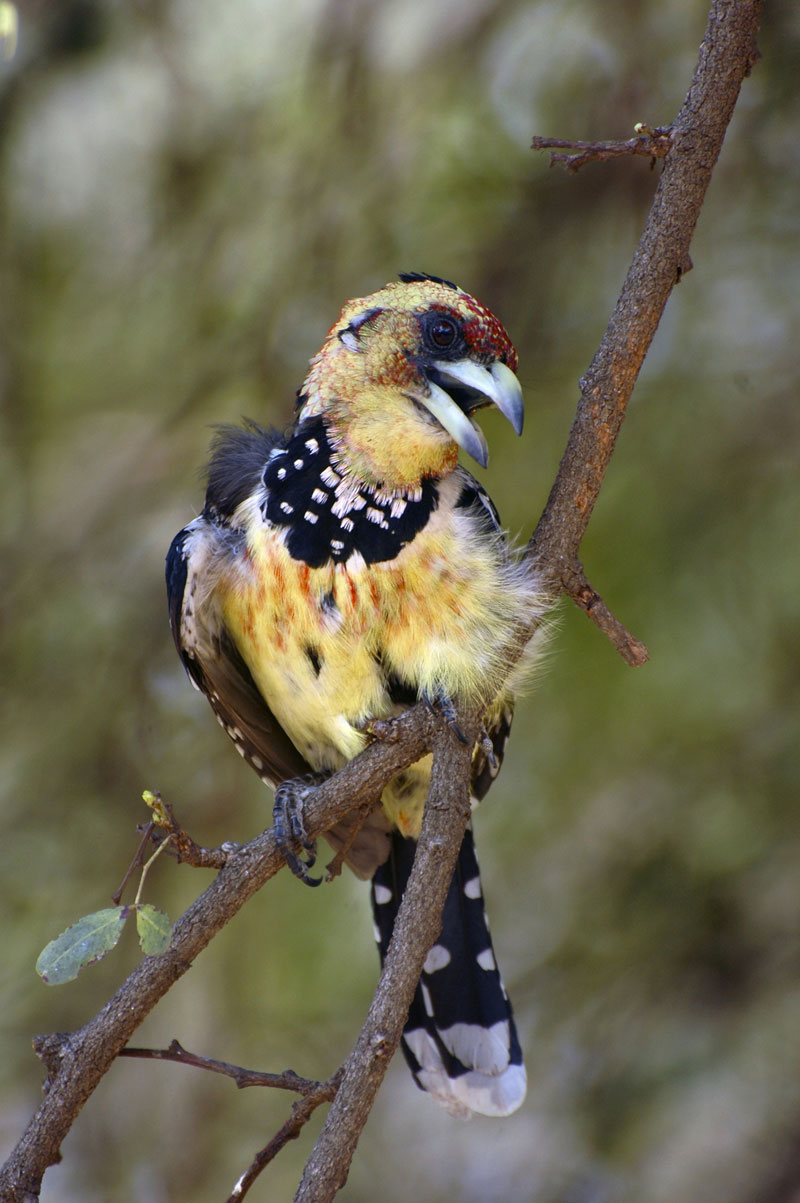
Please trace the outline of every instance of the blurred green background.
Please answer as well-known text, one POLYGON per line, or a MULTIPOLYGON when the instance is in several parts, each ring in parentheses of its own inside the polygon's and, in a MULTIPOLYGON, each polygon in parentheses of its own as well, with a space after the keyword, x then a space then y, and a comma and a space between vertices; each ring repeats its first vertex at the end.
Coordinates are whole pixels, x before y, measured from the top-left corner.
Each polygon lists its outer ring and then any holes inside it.
MULTIPOLYGON (((29 1, 21 5, 18 54, 0 66, 0 266, 2 757, 0 1139, 9 1149, 38 1101, 42 1072, 29 1047, 32 1033, 75 1027, 95 1012, 138 959, 134 938, 71 986, 47 989, 33 973, 38 950, 79 915, 106 904, 134 848, 143 787, 160 788, 199 841, 245 840, 268 823, 271 801, 185 680, 166 626, 161 564, 172 534, 198 511, 210 424, 241 416, 285 425, 306 365, 343 302, 412 269, 456 279, 500 314, 519 350, 529 421, 519 442, 501 420, 485 419, 493 460, 483 477, 510 529, 527 538, 546 498, 573 415, 578 386, 618 292, 657 181, 645 159, 590 166, 572 178, 527 149, 531 136, 630 137, 635 122, 668 123, 687 90, 707 15, 706 1, 401 0, 29 1)), ((511 1120, 455 1122, 417 1091, 398 1058, 379 1097, 341 1199, 478 1203, 788 1203, 800 1193, 800 931, 798 530, 800 309, 799 9, 787 2, 768 4, 759 65, 745 85, 692 247, 695 268, 669 300, 583 550, 590 580, 652 653, 648 666, 631 671, 578 611, 564 603, 545 673, 519 711, 504 773, 475 821, 496 947, 519 1020, 530 1073, 529 1100, 511 1120)), ((175 1036, 192 1050, 259 1068, 328 1076, 354 1041, 377 975, 366 889, 349 877, 314 892, 282 873, 217 940, 147 1022, 136 1042, 163 1045, 175 1036)), ((175 1066, 119 1062, 90 1101, 45 1181, 44 1202, 220 1200, 286 1115, 290 1099, 175 1066)), ((210 878, 162 861, 148 882, 148 896, 176 917, 210 878)), ((318 1121, 263 1176, 252 1199, 290 1199, 318 1121)))

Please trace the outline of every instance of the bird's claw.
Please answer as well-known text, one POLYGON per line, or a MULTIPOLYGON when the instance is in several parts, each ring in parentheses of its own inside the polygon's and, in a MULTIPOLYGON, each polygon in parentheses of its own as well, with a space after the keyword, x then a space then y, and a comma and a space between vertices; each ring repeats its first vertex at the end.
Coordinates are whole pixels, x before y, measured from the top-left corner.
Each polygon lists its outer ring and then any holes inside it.
POLYGON ((303 810, 305 802, 314 785, 300 780, 291 780, 282 783, 276 788, 273 810, 273 822, 277 846, 293 874, 309 886, 318 886, 323 878, 312 876, 309 871, 316 863, 317 842, 308 838, 303 821, 303 810))
POLYGON ((490 736, 484 727, 482 727, 479 738, 479 743, 486 760, 491 776, 495 777, 499 771, 500 764, 495 753, 494 746, 490 736))
POLYGON ((454 702, 442 688, 438 688, 432 693, 424 692, 423 697, 425 702, 432 711, 438 712, 462 744, 467 745, 471 742, 459 726, 454 702))

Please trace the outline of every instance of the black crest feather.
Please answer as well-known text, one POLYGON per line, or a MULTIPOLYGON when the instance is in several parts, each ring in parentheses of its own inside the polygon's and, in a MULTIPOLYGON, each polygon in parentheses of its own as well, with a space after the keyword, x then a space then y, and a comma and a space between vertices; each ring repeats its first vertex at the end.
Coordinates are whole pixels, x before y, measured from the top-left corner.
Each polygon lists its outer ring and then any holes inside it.
POLYGON ((457 285, 451 281, 428 273, 420 272, 403 272, 399 274, 399 278, 402 282, 409 283, 428 281, 443 285, 455 291, 460 291, 457 285))
POLYGON ((258 485, 271 451, 285 442, 283 435, 275 430, 266 430, 246 419, 243 426, 222 425, 217 427, 212 443, 211 456, 207 471, 206 511, 224 519, 230 518, 240 503, 247 499, 258 485))

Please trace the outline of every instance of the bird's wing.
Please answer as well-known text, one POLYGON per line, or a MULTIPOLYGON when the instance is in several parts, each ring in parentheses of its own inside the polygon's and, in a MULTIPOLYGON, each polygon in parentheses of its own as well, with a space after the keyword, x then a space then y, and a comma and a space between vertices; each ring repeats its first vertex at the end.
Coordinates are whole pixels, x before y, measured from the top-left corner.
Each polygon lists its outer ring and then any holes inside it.
POLYGON ((202 516, 182 530, 173 541, 166 560, 166 576, 171 628, 180 657, 193 684, 206 695, 218 719, 246 761, 263 780, 273 787, 287 779, 310 774, 313 770, 297 750, 267 705, 224 624, 213 597, 214 562, 220 555, 220 542, 225 535, 213 520, 202 516))
POLYGON ((489 495, 473 475, 461 466, 457 471, 461 488, 455 504, 457 509, 463 509, 469 512, 481 534, 490 537, 499 537, 506 539, 498 511, 489 495))
MULTIPOLYGON (((249 766, 272 788, 285 780, 312 775, 313 769, 293 744, 263 698, 220 615, 208 586, 214 575, 214 561, 220 554, 219 545, 226 533, 211 518, 201 517, 181 531, 174 539, 167 556, 166 575, 171 628, 179 654, 193 685, 206 695, 221 724, 249 766)), ((347 816, 324 834, 336 853, 346 847, 345 861, 357 876, 367 880, 388 855, 390 822, 380 809, 371 813, 364 821, 357 812, 347 816)))

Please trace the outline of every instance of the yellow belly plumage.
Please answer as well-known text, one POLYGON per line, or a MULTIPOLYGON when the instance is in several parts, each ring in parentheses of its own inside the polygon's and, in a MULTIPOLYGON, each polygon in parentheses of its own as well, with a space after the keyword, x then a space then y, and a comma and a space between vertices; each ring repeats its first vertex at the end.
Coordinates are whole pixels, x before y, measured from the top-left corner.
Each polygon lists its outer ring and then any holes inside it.
MULTIPOLYGON (((335 770, 364 748, 364 721, 389 715, 394 708, 385 685, 389 674, 420 694, 490 700, 505 684, 510 623, 524 618, 532 603, 531 581, 509 560, 500 541, 474 538, 469 521, 451 510, 433 516, 427 527, 392 562, 367 565, 358 554, 343 563, 314 568, 291 558, 279 530, 261 523, 246 523, 249 534, 246 551, 238 557, 236 573, 226 573, 221 602, 223 618, 269 708, 314 770, 335 770)), ((426 758, 387 788, 383 800, 388 813, 406 834, 418 834, 430 766, 426 758)))

